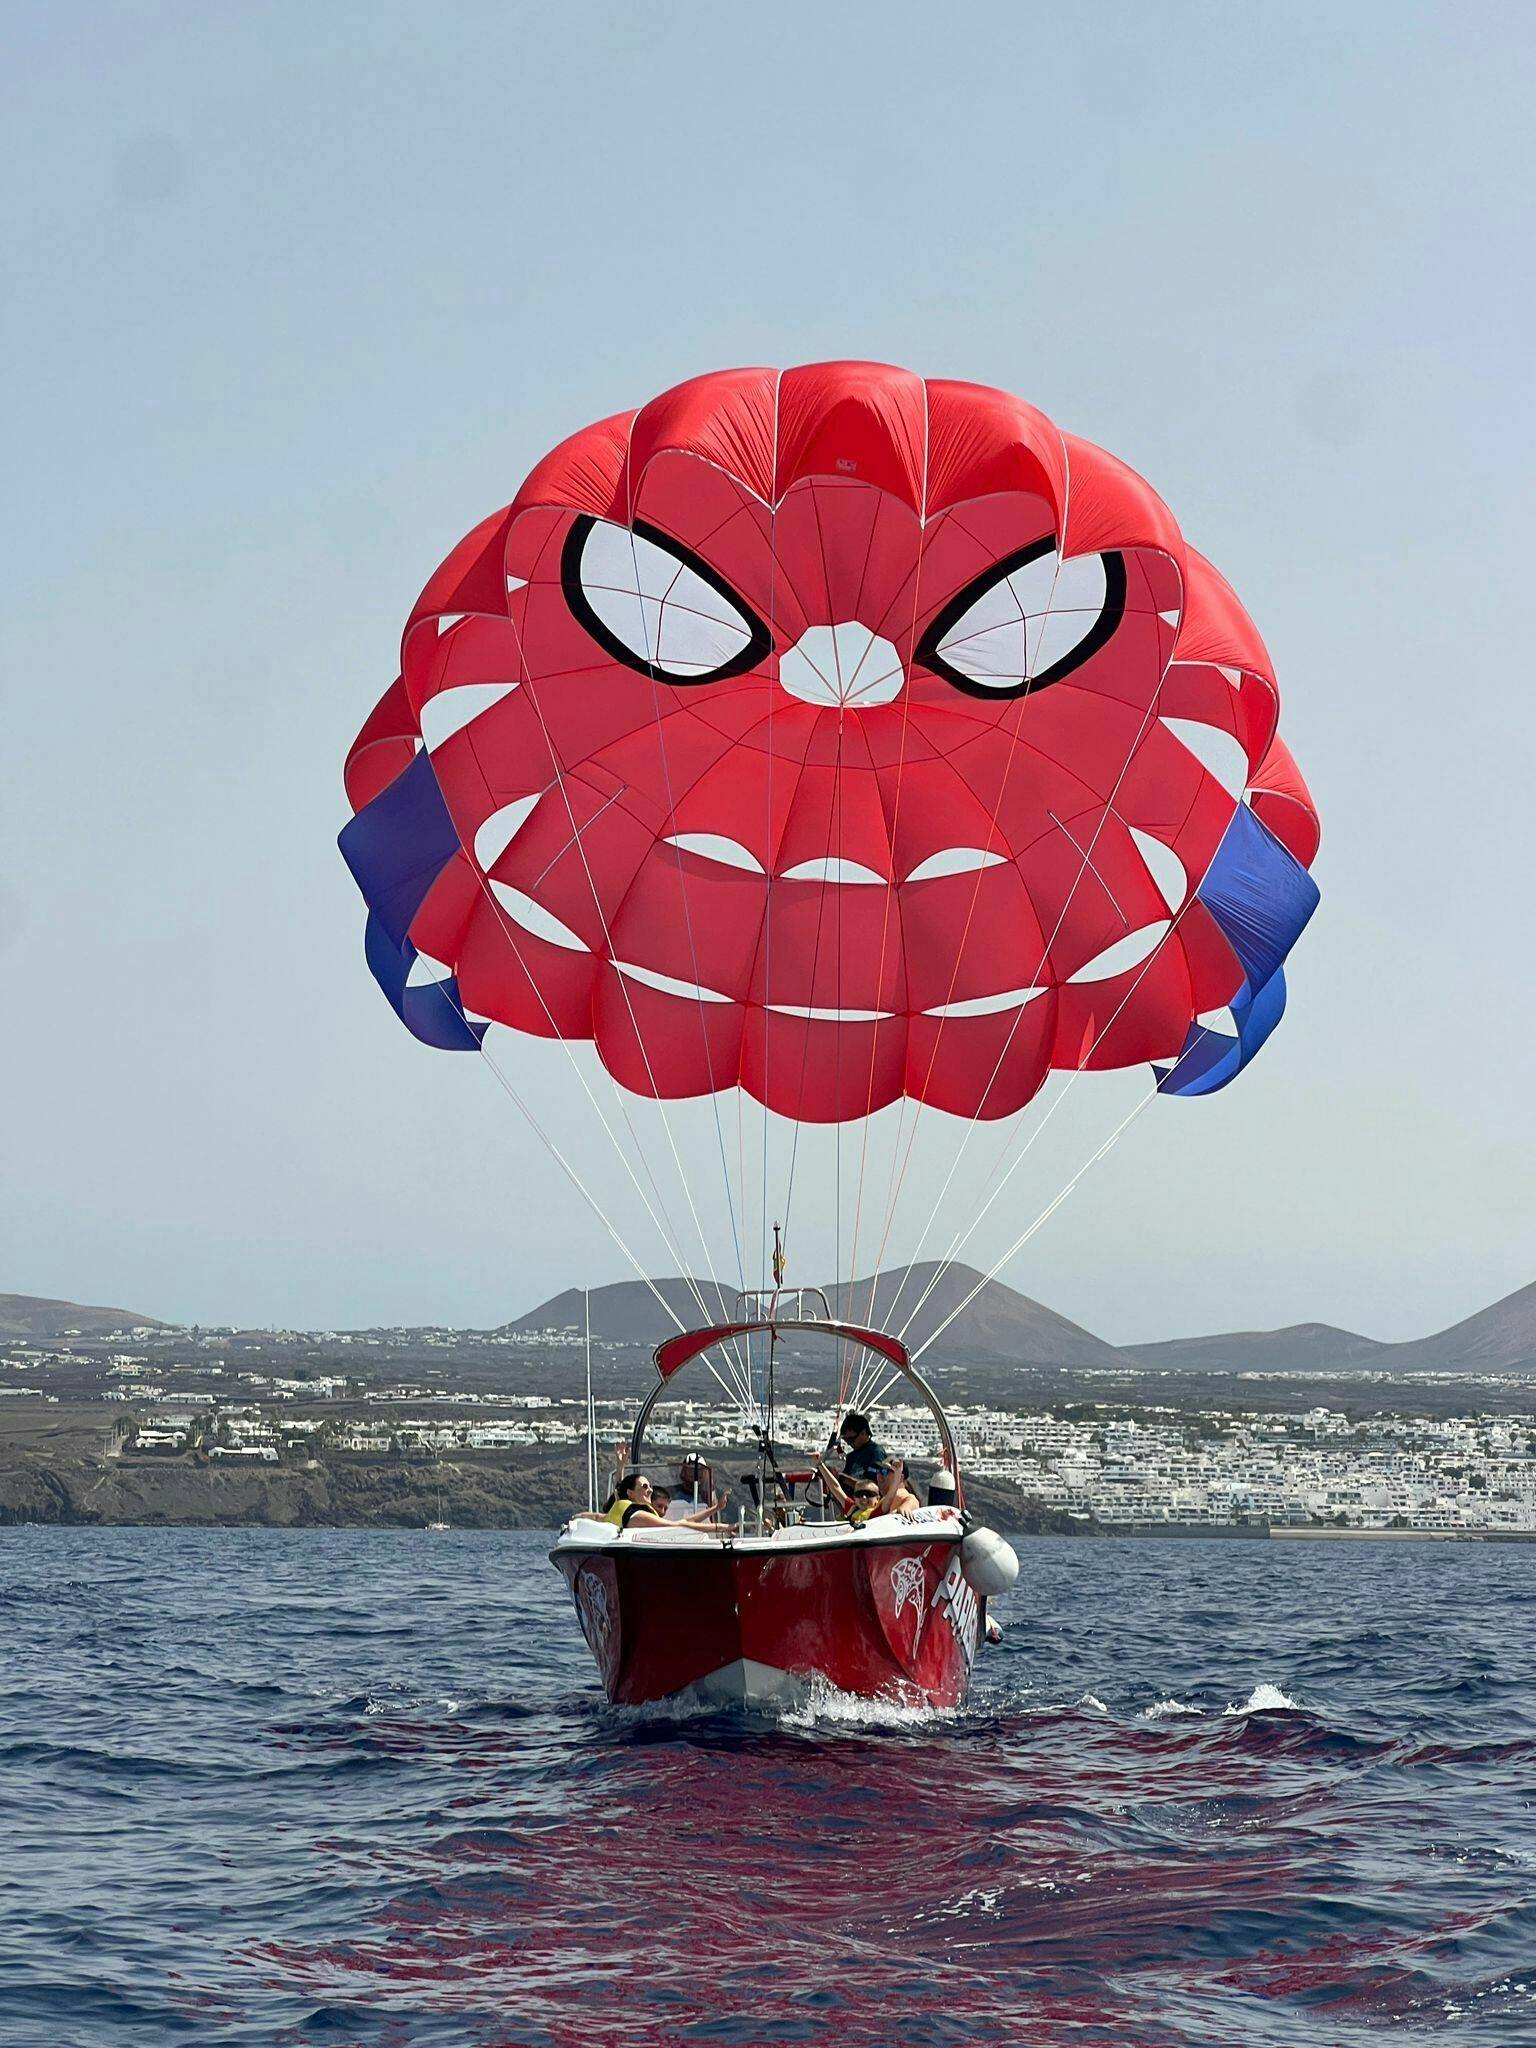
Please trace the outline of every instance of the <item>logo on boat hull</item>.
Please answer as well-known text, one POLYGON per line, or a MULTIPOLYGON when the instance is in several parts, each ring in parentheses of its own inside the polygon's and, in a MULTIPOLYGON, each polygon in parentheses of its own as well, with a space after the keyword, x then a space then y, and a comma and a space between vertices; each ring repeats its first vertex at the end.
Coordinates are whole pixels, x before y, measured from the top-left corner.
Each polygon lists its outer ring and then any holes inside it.
POLYGON ((618 1591, 611 1560, 600 1558, 583 1563, 575 1576, 572 1586, 573 1600, 581 1627, 605 1685, 611 1691, 617 1672, 621 1651, 621 1626, 618 1591))
POLYGON ((980 1626, 980 1609, 977 1595, 963 1575, 958 1547, 932 1596, 929 1610, 942 1609, 963 1660, 967 1674, 971 1672, 978 1642, 980 1626))
POLYGON ((925 1573, 921 1557, 909 1556, 898 1559, 891 1569, 890 1586, 893 1597, 892 1619, 898 1619, 909 1604, 914 1608, 915 1628, 921 1630, 925 1584, 925 1573))
POLYGON ((576 1590, 578 1617, 589 1645, 600 1658, 607 1645, 611 1632, 612 1624, 607 1587, 593 1571, 587 1569, 578 1576, 576 1590))

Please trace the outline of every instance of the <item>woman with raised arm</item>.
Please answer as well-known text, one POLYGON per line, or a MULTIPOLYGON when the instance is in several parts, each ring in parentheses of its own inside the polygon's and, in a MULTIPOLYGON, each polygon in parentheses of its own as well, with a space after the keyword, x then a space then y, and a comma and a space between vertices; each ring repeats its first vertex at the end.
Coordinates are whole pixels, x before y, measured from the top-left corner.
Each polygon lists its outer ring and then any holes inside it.
MULTIPOLYGON (((590 1520, 615 1523, 621 1531, 636 1527, 661 1527, 665 1519, 652 1505, 653 1485, 643 1473, 631 1472, 620 1476, 612 1503, 604 1510, 579 1509, 572 1512, 569 1520, 590 1520)), ((726 1494, 712 1498, 708 1506, 670 1526, 694 1528, 704 1533, 729 1533, 728 1526, 715 1519, 730 1497, 726 1494)))

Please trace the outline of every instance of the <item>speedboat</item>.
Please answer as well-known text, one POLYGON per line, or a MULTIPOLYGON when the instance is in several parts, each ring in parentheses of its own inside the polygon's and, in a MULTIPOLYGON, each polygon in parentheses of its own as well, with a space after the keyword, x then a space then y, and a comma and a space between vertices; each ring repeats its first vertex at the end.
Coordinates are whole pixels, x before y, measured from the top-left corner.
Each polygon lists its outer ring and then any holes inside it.
POLYGON ((678 1373, 719 1346, 741 1343, 767 1352, 765 1426, 759 1428, 753 1504, 715 1534, 672 1522, 623 1530, 613 1523, 580 1518, 565 1524, 549 1556, 568 1581, 578 1619, 610 1701, 621 1704, 781 1705, 803 1699, 821 1682, 853 1696, 951 1708, 965 1699, 986 1622, 986 1603, 1017 1577, 1017 1558, 1003 1539, 968 1516, 950 1425, 937 1398, 895 1336, 832 1317, 819 1290, 739 1296, 734 1320, 674 1336, 653 1354, 659 1379, 639 1409, 630 1441, 630 1464, 639 1467, 653 1408, 678 1373), (819 1487, 795 1497, 810 1473, 786 1473, 771 1438, 773 1362, 779 1339, 789 1333, 830 1336, 914 1387, 933 1419, 954 1499, 850 1526, 819 1487))

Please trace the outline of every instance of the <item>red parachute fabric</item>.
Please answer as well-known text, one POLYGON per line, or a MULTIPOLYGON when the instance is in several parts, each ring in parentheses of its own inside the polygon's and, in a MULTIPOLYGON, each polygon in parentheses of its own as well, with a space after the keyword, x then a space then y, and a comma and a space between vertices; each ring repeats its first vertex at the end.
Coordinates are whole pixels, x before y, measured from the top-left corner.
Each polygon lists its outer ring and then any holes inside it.
POLYGON ((1196 1019, 1233 1001, 1243 968, 1196 892, 1250 784, 1255 812, 1304 864, 1316 849, 1316 813, 1276 731, 1277 695, 1262 641, 1233 594, 1143 479, 1008 394, 858 362, 709 374, 570 438, 536 467, 510 506, 482 523, 444 561, 409 618, 397 682, 362 731, 348 771, 355 805, 426 750, 461 847, 414 916, 411 944, 454 972, 465 1009, 527 1033, 588 1040, 627 1089, 670 1099, 739 1086, 783 1116, 828 1122, 863 1116, 905 1095, 964 1116, 1003 1117, 1031 1100, 1051 1070, 1176 1060, 1196 1019))

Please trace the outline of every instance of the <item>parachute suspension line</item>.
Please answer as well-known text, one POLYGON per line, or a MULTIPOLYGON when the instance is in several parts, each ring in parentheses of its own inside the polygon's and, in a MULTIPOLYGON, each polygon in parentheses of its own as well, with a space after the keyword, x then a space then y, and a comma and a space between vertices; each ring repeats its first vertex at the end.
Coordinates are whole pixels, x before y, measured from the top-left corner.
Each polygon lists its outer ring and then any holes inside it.
MULTIPOLYGON (((1035 974, 1042 972, 1085 874, 1090 870, 1094 851, 1145 733, 1156 716, 1170 661, 1162 671, 1110 791, 1100 807, 1099 814, 1065 900, 1043 948, 1035 974)), ((1010 1026, 976 1108, 968 1120, 966 1130, 920 1234, 913 1256, 914 1264, 933 1227, 949 1189, 963 1161, 1025 1012, 1021 1007, 1010 1026)), ((1010 1131, 980 1185, 986 1186, 1016 1141, 1018 1133, 1010 1131)), ((923 1299, 927 1299, 954 1261, 952 1253, 939 1262, 925 1289, 923 1299)), ((1175 917, 1131 986, 1133 991, 1153 959, 1157 957, 1179 920, 1175 917)), ((1179 911, 1180 918, 1194 896, 1192 890, 1179 911)), ((1093 1042, 1095 1048, 1105 1033, 1101 1030, 1093 1042)), ((975 1226, 974 1221, 963 1237, 968 1238, 975 1226)), ((1124 1006, 1124 1000, 1113 1015, 1117 1018, 1124 1006)), ((1081 1061, 1073 1072, 1083 1071, 1081 1061)))
MULTIPOLYGON (((849 737, 847 705, 856 693, 859 675, 876 643, 872 634, 845 677, 841 644, 834 640, 832 652, 835 686, 839 702, 832 791, 833 801, 832 837, 835 857, 840 871, 846 847, 845 752, 849 737)), ((845 1119, 840 1113, 835 1121, 834 1216, 833 1276, 841 1302, 843 1281, 853 1279, 852 1253, 845 1273, 843 1261, 843 1196, 845 1119)), ((834 887, 834 1005, 840 1014, 843 1008, 844 920, 845 891, 842 886, 834 887)), ((821 501, 813 485, 811 489, 824 588, 832 588, 821 501)), ((858 588, 851 608, 856 616, 863 596, 879 518, 872 520, 866 541, 858 588)), ((843 1033, 838 1030, 834 1042, 834 1100, 842 1111, 843 1033)), ((865 1100, 871 1097, 879 1046, 880 1018, 873 1019, 869 1078, 865 1100)), ((883 983, 884 945, 875 984, 874 1006, 878 1011, 883 983)), ((893 888, 886 893, 886 923, 893 888)), ((846 1358, 846 1346, 839 1342, 839 1359, 846 1358)), ((873 770, 873 760, 866 742, 864 750, 873 770)))
MULTIPOLYGON (((612 1082, 616 1102, 656 1198, 653 1204, 635 1171, 628 1154, 605 1115, 571 1043, 556 1033, 565 1049, 568 1062, 651 1221, 666 1252, 677 1264, 706 1321, 710 1313, 699 1290, 685 1270, 688 1262, 683 1256, 680 1239, 672 1222, 663 1196, 645 1160, 645 1153, 616 1082, 612 1082)), ((511 922, 490 890, 484 877, 480 875, 479 880, 501 932, 553 1030, 553 1016, 517 941, 511 922)), ((587 1198, 599 1216, 658 1299, 663 1299, 640 1264, 617 1237, 613 1225, 588 1193, 587 1198)), ((481 1041, 481 1054, 526 1114, 531 1116, 481 1041)), ((669 1306, 668 1311, 674 1321, 679 1320, 669 1306)))
MULTIPOLYGON (((711 1106, 717 1141, 739 1287, 744 1289, 746 1284, 742 1242, 727 1156, 703 997, 701 993, 695 998, 710 1087, 711 1106)), ((663 772, 670 823, 675 827, 675 796, 670 759, 667 748, 656 670, 660 648, 651 649, 649 616, 643 603, 640 608, 642 627, 645 634, 652 692, 653 715, 663 772)), ((680 847, 673 847, 696 990, 703 987, 696 938, 688 892, 684 853, 680 847)), ((633 522, 635 514, 635 489, 631 485, 629 536, 636 592, 642 588, 633 522)), ((711 1280, 719 1292, 719 1283, 707 1242, 704 1250, 710 1263, 711 1280)), ((639 1041, 640 1032, 631 1007, 631 1018, 639 1041)), ((632 448, 633 426, 631 422, 629 439, 632 448)), ((705 1239, 700 1225, 701 1243, 705 1239)))
MULTIPOLYGON (((916 1098, 910 1129, 906 1130, 906 1094, 902 1098, 880 1241, 873 1261, 869 1315, 870 1322, 874 1319, 875 1292, 879 1273, 890 1237, 923 1114, 927 1107, 926 1090, 934 1070, 948 1019, 940 1017, 922 1088, 916 1098)), ((998 799, 999 804, 1010 782, 1028 701, 1033 688, 1032 680, 1023 693, 1015 716, 998 799)), ((960 966, 978 905, 982 883, 982 871, 978 868, 946 998, 946 1004, 952 1001, 960 966)), ((898 765, 897 797, 899 806, 901 771, 905 763, 906 726, 904 721, 902 755, 898 765)), ((917 594, 914 590, 913 637, 915 642, 916 620, 919 614, 917 594)), ((926 499, 927 477, 925 448, 924 521, 926 526, 926 499)), ((1060 572, 1060 556, 1052 581, 1052 595, 1060 572)), ((898 1289, 897 1299, 891 1305, 892 1316, 902 1290, 898 1289)), ((894 841, 895 824, 893 819, 892 833, 894 841)), ((995 811, 991 823, 996 824, 995 811)))
MULTIPOLYGON (((842 1281, 843 1149, 844 1121, 840 1113, 834 1124, 834 1194, 833 1275, 835 1284, 842 1281)), ((846 709, 840 704, 833 784, 835 857, 840 864, 844 856, 846 819, 842 771, 846 709)), ((834 899, 835 915, 834 956, 834 1006, 841 1014, 843 1007, 843 888, 838 885, 834 899)), ((840 1028, 835 1034, 834 1105, 841 1111, 842 1047, 843 1033, 840 1028)), ((877 992, 874 1007, 880 1006, 877 992)), ((840 1298, 835 1287, 834 1298, 840 1298)))
MULTIPOLYGON (((947 1016, 940 1018, 924 1079, 923 1089, 918 1094, 910 1128, 906 1133, 905 1149, 902 1150, 903 1127, 905 1123, 905 1097, 902 1106, 902 1123, 898 1125, 897 1150, 901 1154, 898 1168, 893 1159, 892 1182, 889 1190, 880 1243, 873 1265, 874 1272, 877 1277, 889 1240, 923 1114, 927 1107, 926 1090, 937 1062, 943 1037, 949 1020, 947 1016)), ((1017 703, 997 801, 1000 805, 1007 791, 1019 747, 1020 737, 1027 713, 1026 709, 1033 692, 1033 682, 1031 678, 1017 703)), ((955 987, 958 981, 960 965, 974 920, 982 885, 982 871, 978 869, 959 944, 956 950, 954 966, 946 996, 946 1005, 953 1000, 955 987)), ((978 1117, 1005 1058, 1022 1015, 1022 1010, 1005 1040, 977 1111, 978 1117)), ((1057 932, 1066 915, 1077 886, 1090 862, 1090 855, 1085 855, 1077 876, 1074 880, 1056 927, 1057 932)), ((1063 557, 1058 553, 1046 606, 1048 612, 1059 579, 1063 557)), ((902 1287, 889 1307, 893 1316, 907 1277, 904 1273, 902 1287)), ((1064 503, 1061 524, 1064 537, 1067 521, 1067 505, 1064 503)), ((958 1153, 945 1184, 946 1189, 960 1160, 958 1153)), ((1139 740, 1139 735, 1133 741, 1127 760, 1127 769, 1139 740)), ((1052 940, 1047 943, 1040 965, 1043 966, 1055 936, 1053 931, 1052 940)), ((931 1218, 918 1242, 919 1251, 932 1222, 931 1218)), ((874 1305, 874 1286, 872 1281, 870 1312, 872 1321, 874 1305)), ((1068 466, 1068 501, 1070 497, 1070 470, 1068 466)), ((992 824, 996 826, 996 813, 994 809, 992 824)), ((961 1153, 966 1140, 962 1140, 961 1153)), ((942 1201, 944 1189, 938 1199, 942 1201)))
MULTIPOLYGON (((481 1058, 537 1136, 565 1174, 659 1306, 679 1332, 686 1327, 599 1202, 484 1045, 483 1039, 479 1048, 481 1058)), ((750 1405, 750 1392, 738 1375, 731 1385, 722 1377, 707 1353, 703 1362, 731 1403, 750 1405)), ((456 1014, 462 1014, 447 995, 445 984, 437 984, 456 1014)), ((663 1233, 663 1241, 669 1251, 675 1250, 663 1233)), ((620 1159, 629 1166, 620 1148, 620 1159)), ((662 1228, 652 1212, 659 1233, 662 1228)))
MULTIPOLYGON (((684 1326, 591 1190, 486 1048, 482 1039, 478 1048, 482 1060, 548 1152, 556 1162, 638 1276, 680 1332, 684 1326)), ((462 1021, 463 1011, 448 993, 445 982, 435 984, 452 1013, 462 1021)))
MULTIPOLYGON (((857 664, 847 680, 842 675, 840 646, 834 639, 832 685, 840 699, 831 788, 833 810, 830 822, 839 860, 844 842, 843 769, 847 715, 842 702, 858 672, 857 664)), ((834 899, 833 940, 834 1007, 841 1011, 842 983, 842 891, 840 885, 823 886, 819 894, 811 970, 811 993, 815 990, 826 920, 825 913, 829 895, 834 899)), ((841 1183, 843 1118, 838 1117, 834 1142, 834 1278, 841 1276, 841 1183)), ((786 1233, 789 1227, 803 1118, 796 1116, 785 1194, 784 1218, 786 1233)), ((831 587, 820 502, 813 482, 808 483, 821 558, 823 588, 831 587)), ((812 1035, 808 1028, 803 1041, 798 1096, 803 1101, 805 1081, 810 1062, 812 1035)), ((834 1100, 840 1083, 842 1052, 840 1031, 835 1044, 834 1100)))
MULTIPOLYGON (((566 1048, 569 1063, 600 1124, 610 1141, 661 1241, 668 1254, 683 1264, 679 1245, 659 1189, 651 1182, 662 1212, 659 1216, 641 1184, 627 1153, 607 1119, 569 1042, 562 1040, 566 1048)), ((645 1279, 653 1294, 662 1299, 642 1267, 617 1234, 615 1227, 595 1199, 574 1174, 574 1170, 544 1133, 522 1099, 486 1049, 482 1039, 480 1047, 481 1055, 554 1155, 571 1175, 595 1212, 628 1258, 645 1279)), ((511 927, 496 899, 487 892, 487 896, 500 929, 553 1028, 553 1018, 532 973, 523 957, 511 927)), ((644 1155, 633 1127, 629 1124, 630 1134, 643 1161, 644 1155)), ((619 1097, 621 1113, 625 1107, 619 1097)), ((675 1313, 669 1309, 669 1313, 677 1320, 675 1313)), ((451 1002, 445 991, 445 1000, 451 1002)))
MULTIPOLYGON (((616 1133, 606 1118, 585 1074, 573 1046, 557 1028, 551 1009, 519 944, 511 921, 494 895, 487 877, 476 862, 470 863, 479 888, 491 910, 497 928, 527 980, 551 1030, 552 1037, 562 1045, 568 1062, 629 1179, 634 1186, 665 1250, 682 1272, 688 1263, 682 1253, 680 1236, 672 1223, 665 1200, 650 1168, 621 1091, 616 1081, 609 1077, 615 1100, 650 1184, 655 1200, 654 1207, 641 1185, 627 1154, 616 1133)), ((531 686, 526 658, 516 624, 511 622, 524 672, 520 682, 528 683, 528 699, 539 719, 551 757, 555 758, 536 695, 531 686)), ((530 1115, 485 1049, 482 1039, 480 1050, 486 1062, 523 1109, 525 1115, 530 1115)), ((650 1287, 650 1278, 618 1238, 627 1257, 650 1287)), ((605 1227, 614 1235, 614 1228, 604 1212, 586 1195, 605 1227)), ((709 1312, 697 1287, 691 1286, 699 1307, 707 1319, 709 1312)), ((535 1121, 534 1127, 544 1142, 549 1143, 535 1121)), ((572 820, 573 838, 579 843, 579 835, 572 820)), ((669 1307, 668 1311, 676 1322, 676 1315, 669 1307)), ((567 800, 567 815, 570 820, 570 808, 567 800)), ((560 763, 556 759, 557 777, 560 763)))
MULTIPOLYGON (((921 1089, 914 1098, 915 1108, 909 1129, 906 1125, 904 1096, 895 1149, 900 1154, 899 1167, 894 1159, 880 1242, 874 1262, 874 1272, 878 1274, 890 1238, 922 1117, 928 1108, 927 1089, 939 1056, 943 1037, 950 1020, 947 1015, 939 1018, 921 1089)), ((961 967, 979 903, 984 870, 977 869, 944 1001, 946 1006, 953 1002, 961 967)), ((1018 701, 997 798, 999 806, 1006 795, 1020 747, 1020 736, 1030 692, 1026 690, 1018 701)), ((888 1310, 893 1315, 906 1284, 906 1275, 888 1310)), ((872 1290, 869 1316, 873 1319, 874 1298, 872 1290)))
MULTIPOLYGON (((986 1200, 963 1229, 955 1235, 918 1301, 907 1318, 900 1334, 904 1336, 942 1278, 951 1269, 957 1256, 997 1201, 1035 1143, 1066 1100, 1094 1052, 1127 1006, 1164 946, 1173 935, 1190 903, 1195 900, 1193 891, 1171 922, 1169 928, 1141 966, 1113 1012, 1096 1033, 1080 1065, 1066 1074, 1063 1085, 1048 1108, 1036 1122, 1022 1148, 992 1189, 986 1200)), ((1138 1108, 1159 1091, 1160 1080, 1138 1108)), ((1175 1071, 1185 1055, 1182 1051, 1170 1071, 1175 1071)), ((1103 1156, 1105 1147, 1093 1155, 1093 1161, 1103 1156)), ((1081 1172, 1070 1183, 1075 1187, 1081 1172)), ((1004 1153, 1014 1141, 1011 1137, 1004 1153)), ((933 1340, 926 1339, 923 1349, 933 1340)), ((953 1319, 947 1318, 944 1327, 953 1319)))
MULTIPOLYGON (((912 666, 921 607, 921 579, 925 556, 931 440, 931 424, 927 382, 924 378, 922 482, 918 512, 918 546, 914 565, 912 603, 908 626, 907 686, 902 693, 902 711, 893 803, 887 822, 890 882, 883 913, 876 988, 882 988, 893 912, 900 929, 896 850, 912 703, 912 666)), ((858 1185, 849 1262, 849 1305, 852 1309, 852 1285, 856 1277, 879 1039, 877 1030, 872 1042, 865 1111, 862 1123, 858 1185)), ((869 1308, 864 1320, 873 1323, 880 1257, 878 1253, 872 1268, 869 1308)), ((905 1116, 906 1092, 902 1093, 891 1170, 892 1179, 905 1116)), ((892 1193, 888 1186, 886 1230, 881 1243, 881 1254, 888 1231, 892 1193)), ((846 1406, 847 1386, 840 1384, 840 1403, 846 1406)))
MULTIPOLYGON (((672 1156, 717 1295, 716 1307, 710 1308, 694 1275, 688 1269, 693 1261, 683 1254, 681 1234, 674 1229, 668 1248, 678 1263, 680 1274, 693 1295, 706 1324, 718 1313, 720 1287, 663 1098, 658 1090, 625 978, 615 971, 672 1156)), ((514 622, 513 630, 524 675, 524 685, 555 771, 556 782, 571 831, 573 845, 579 857, 604 936, 604 941, 610 961, 616 957, 609 923, 597 889, 583 841, 583 828, 577 825, 562 761, 548 729, 520 634, 514 622)), ((617 1079, 609 1076, 615 1097, 639 1156, 645 1161, 645 1148, 641 1145, 617 1079)), ((553 1028, 553 1017, 513 940, 514 950, 553 1028)), ((646 1171, 664 1214, 668 1209, 647 1163, 646 1171)), ((510 924, 497 904, 498 915, 511 938, 510 924)), ((738 1356, 736 1369, 745 1371, 738 1356)))
MULTIPOLYGON (((567 1061, 668 1254, 675 1261, 706 1322, 712 1313, 688 1271, 680 1239, 649 1166, 618 1084, 609 1076, 617 1105, 656 1198, 653 1205, 614 1129, 608 1121, 577 1056, 574 1046, 555 1029, 553 1014, 522 951, 509 918, 490 890, 487 878, 476 868, 477 882, 485 896, 502 935, 529 984, 555 1036, 565 1049, 567 1061)), ((482 1057, 555 1158, 561 1164, 634 1269, 680 1329, 684 1326, 603 1210, 547 1135, 482 1043, 479 1047, 482 1057)), ((726 1389, 733 1401, 743 1397, 726 1389)), ((530 701, 538 705, 530 689, 530 701)))
MULTIPOLYGON (((1051 1201, 967 1293, 951 1312, 910 1354, 914 1362, 926 1352, 951 1325, 978 1297, 1066 1200, 1090 1169, 1107 1155, 1130 1125, 1142 1114, 1159 1092, 1162 1080, 1149 1087, 1090 1157, 1076 1171, 1051 1201)), ((879 1401, 901 1375, 889 1373, 876 1388, 873 1383, 879 1376, 878 1370, 871 1378, 870 1405, 879 1401)), ((1176 1072, 1191 1048, 1187 1048, 1169 1067, 1168 1076, 1176 1072)))
MULTIPOLYGON (((701 1221, 688 1175, 683 1167, 628 988, 627 977, 619 976, 626 1006, 678 1172, 717 1301, 723 1294, 713 1252, 701 1221)), ((722 1125, 703 996, 694 997, 710 1086, 710 1099, 739 1286, 746 1287, 742 1248, 722 1125)), ((659 650, 651 647, 649 618, 643 603, 640 609, 650 671, 653 716, 664 781, 670 824, 675 824, 675 793, 656 673, 659 650)), ((703 987, 682 849, 674 849, 695 988, 703 987)), ((634 528, 634 492, 631 488, 628 530, 636 592, 642 588, 634 528)), ((603 926, 610 957, 615 957, 611 933, 588 865, 588 879, 603 926)), ((733 1345, 745 1378, 748 1370, 737 1345, 733 1345)))
MULTIPOLYGON (((992 1281, 1063 1203, 1091 1168, 1106 1156, 1130 1125, 1143 1113, 1160 1091, 1165 1075, 1148 1088, 1093 1154, 1077 1170, 1048 1205, 976 1283, 960 1302, 912 1353, 913 1359, 920 1358, 992 1281)), ((1175 1073, 1187 1055, 1188 1047, 1170 1066, 1168 1074, 1175 1073)))
MULTIPOLYGON (((910 1354, 914 1364, 977 1298, 1067 1199, 1090 1169, 1106 1156, 1129 1126, 1143 1111, 1158 1091, 1155 1084, 1138 1101, 1091 1156, 1083 1163, 1046 1206, 925 1339, 910 1354)), ((875 1401, 882 1397, 899 1375, 891 1374, 871 1397, 875 1401)))
MULTIPOLYGON (((794 1120, 784 1204, 783 1219, 786 1236, 790 1227, 799 1145, 804 1119, 798 1116, 794 1120)), ((810 992, 814 994, 825 922, 825 910, 831 890, 824 885, 818 895, 815 935, 812 953, 810 992)), ((797 1100, 803 1100, 805 1079, 809 1064, 811 1033, 807 1030, 803 1043, 797 1100)), ((839 731, 834 763, 833 788, 835 793, 839 785, 842 760, 842 735, 839 731)), ((840 973, 840 961, 836 961, 834 970, 840 973)))
MULTIPOLYGON (((773 902, 779 849, 774 830, 774 721, 777 705, 779 558, 777 545, 779 436, 782 371, 774 372, 768 511, 769 539, 768 631, 775 676, 769 693, 766 739, 767 769, 765 780, 765 861, 764 912, 760 944, 763 952, 763 988, 765 996, 772 985, 773 902)), ((769 1152, 772 1123, 769 1080, 772 1038, 765 1019, 763 1027, 763 1081, 760 1107, 762 1136, 760 1206, 758 1241, 763 1263, 760 1270, 766 1274, 769 1206, 769 1152)))

